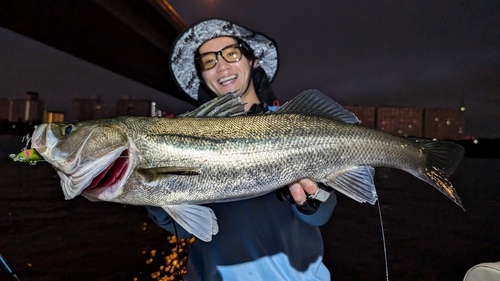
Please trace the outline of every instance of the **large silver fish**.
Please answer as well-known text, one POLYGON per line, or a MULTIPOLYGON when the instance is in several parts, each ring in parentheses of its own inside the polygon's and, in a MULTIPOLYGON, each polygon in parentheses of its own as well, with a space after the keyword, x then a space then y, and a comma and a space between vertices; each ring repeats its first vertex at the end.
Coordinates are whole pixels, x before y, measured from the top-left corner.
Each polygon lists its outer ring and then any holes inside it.
POLYGON ((460 199, 447 178, 459 164, 464 152, 462 147, 451 142, 401 138, 376 130, 355 125, 358 121, 357 117, 317 90, 310 90, 304 92, 274 112, 252 116, 240 116, 245 113, 239 99, 233 94, 222 96, 193 111, 176 118, 122 117, 65 124, 43 124, 37 127, 32 138, 32 145, 57 171, 66 200, 81 194, 90 199, 141 205, 161 206, 185 229, 204 241, 209 241, 219 231, 213 210, 198 204, 239 200, 265 194, 303 178, 323 183, 359 202, 376 203, 377 195, 373 181, 374 167, 381 166, 401 169, 430 184, 461 207, 460 199))

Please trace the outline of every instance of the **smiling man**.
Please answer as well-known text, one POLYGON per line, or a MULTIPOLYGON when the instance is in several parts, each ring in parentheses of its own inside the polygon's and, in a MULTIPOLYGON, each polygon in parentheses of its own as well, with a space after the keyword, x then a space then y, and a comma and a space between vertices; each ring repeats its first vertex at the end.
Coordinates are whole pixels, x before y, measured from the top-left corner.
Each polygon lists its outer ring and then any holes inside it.
POLYGON ((250 50, 241 43, 238 43, 236 39, 231 37, 219 37, 208 41, 201 45, 198 51, 200 53, 196 58, 198 65, 198 69, 201 70, 202 80, 211 91, 219 96, 238 89, 241 97, 241 101, 245 106, 247 112, 253 104, 260 104, 260 100, 257 96, 251 75, 254 68, 257 62, 250 50))
MULTIPOLYGON (((278 192, 240 201, 205 205, 212 209, 218 218, 219 231, 210 242, 196 241, 192 244, 189 254, 185 280, 330 280, 329 272, 322 262, 323 250, 323 243, 319 227, 329 219, 336 204, 336 197, 331 188, 313 182, 306 178, 282 188, 278 192)), ((180 89, 202 104, 218 96, 235 91, 239 94, 248 114, 252 115, 274 110, 277 100, 271 85, 278 68, 278 56, 275 42, 266 36, 249 30, 229 21, 218 19, 209 19, 196 24, 181 34, 173 46, 170 58, 172 73, 180 89)), ((161 208, 148 206, 147 208, 153 220, 160 226, 182 238, 187 238, 191 236, 183 229, 161 208)))

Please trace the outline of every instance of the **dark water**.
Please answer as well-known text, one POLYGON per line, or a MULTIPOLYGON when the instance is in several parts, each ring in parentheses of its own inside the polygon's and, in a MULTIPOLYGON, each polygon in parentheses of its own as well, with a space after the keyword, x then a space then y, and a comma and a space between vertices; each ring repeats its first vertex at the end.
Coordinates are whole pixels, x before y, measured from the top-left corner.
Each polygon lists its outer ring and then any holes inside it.
MULTIPOLYGON (((402 171, 384 168, 376 170, 376 181, 383 217, 387 248, 389 280, 462 280, 468 269, 479 262, 500 261, 500 159, 465 158, 458 169, 450 178, 461 198, 466 211, 462 211, 459 207, 429 185, 402 171)), ((338 206, 332 218, 323 228, 325 244, 325 263, 331 272, 333 280, 385 280, 384 250, 377 206, 359 204, 345 197, 340 197, 338 206)))
MULTIPOLYGON (((40 163, 36 166, 12 163, 6 156, 6 151, 13 152, 20 150, 4 139, 0 139, 0 252, 21 280, 135 280, 155 280, 150 276, 158 271, 161 264, 160 252, 169 252, 173 246, 166 237, 170 235, 153 224, 142 207, 123 205, 111 203, 93 203, 81 197, 68 201, 64 200, 57 175, 49 165, 40 163), (151 255, 151 250, 158 250, 153 263, 147 262, 151 255)), ((376 179, 384 222, 390 280, 461 280, 468 269, 477 263, 500 260, 500 159, 466 158, 451 177, 466 209, 466 213, 432 187, 399 170, 389 169, 376 169, 376 179)), ((325 263, 332 273, 332 280, 386 280, 383 243, 377 206, 357 203, 339 194, 339 203, 331 220, 322 228, 325 246, 325 263)), ((0 280, 12 280, 6 270, 0 266, 0 280)))

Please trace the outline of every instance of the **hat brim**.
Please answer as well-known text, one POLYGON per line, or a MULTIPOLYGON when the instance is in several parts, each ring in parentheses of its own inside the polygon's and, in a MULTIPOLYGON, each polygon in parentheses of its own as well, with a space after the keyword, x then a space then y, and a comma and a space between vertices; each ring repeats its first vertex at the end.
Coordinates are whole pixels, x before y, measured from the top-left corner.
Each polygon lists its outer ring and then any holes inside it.
POLYGON ((170 68, 178 86, 192 98, 198 101, 198 91, 200 82, 195 65, 195 53, 200 46, 207 41, 214 38, 227 36, 238 38, 242 40, 249 45, 258 61, 258 66, 262 67, 271 82, 274 78, 278 68, 278 56, 276 44, 272 39, 262 34, 252 31, 227 20, 217 19, 208 19, 195 24, 179 35, 173 46, 170 56, 170 68))

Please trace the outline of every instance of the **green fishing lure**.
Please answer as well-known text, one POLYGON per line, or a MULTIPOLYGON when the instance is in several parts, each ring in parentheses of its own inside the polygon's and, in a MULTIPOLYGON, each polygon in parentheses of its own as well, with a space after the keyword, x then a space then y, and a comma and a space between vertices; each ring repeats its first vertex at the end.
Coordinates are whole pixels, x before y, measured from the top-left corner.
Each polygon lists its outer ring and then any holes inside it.
POLYGON ((16 154, 12 154, 11 153, 10 158, 12 158, 14 162, 27 163, 31 165, 35 165, 37 161, 43 160, 43 157, 34 149, 23 149, 20 153, 16 154))

